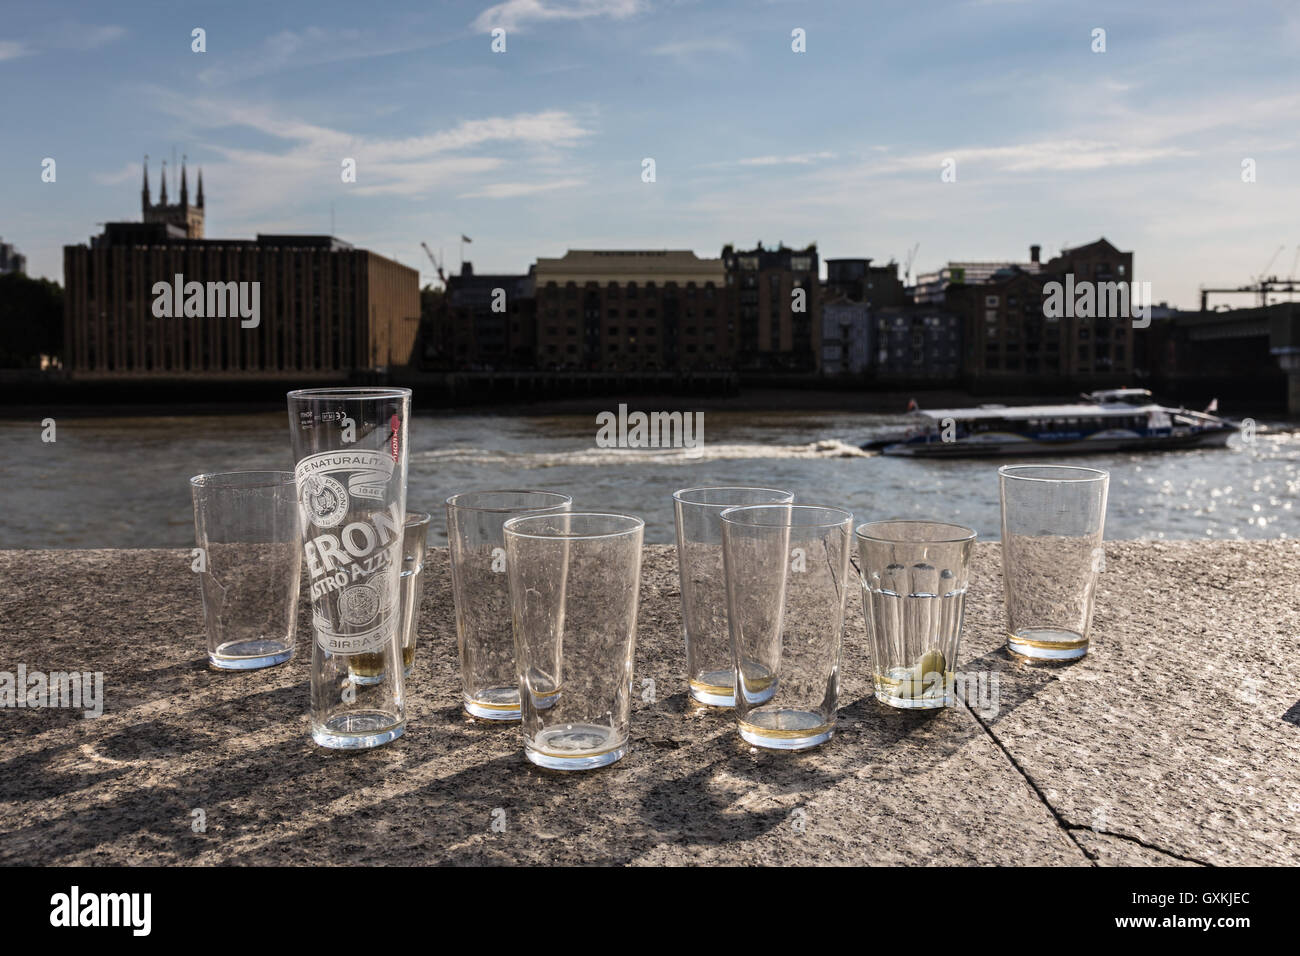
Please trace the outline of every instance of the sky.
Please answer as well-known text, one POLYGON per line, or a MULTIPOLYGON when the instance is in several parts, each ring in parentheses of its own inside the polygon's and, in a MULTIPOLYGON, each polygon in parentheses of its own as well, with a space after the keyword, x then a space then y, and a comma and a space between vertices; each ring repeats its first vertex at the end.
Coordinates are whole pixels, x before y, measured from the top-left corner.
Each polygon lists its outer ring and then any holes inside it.
MULTIPOLYGON (((62 281, 62 246, 88 241, 104 221, 140 219, 141 159, 147 152, 155 201, 161 160, 187 154, 190 171, 204 170, 207 237, 251 238, 259 232, 330 232, 406 264, 435 279, 422 240, 457 271, 461 246, 477 272, 523 272, 539 256, 557 256, 572 248, 684 248, 715 257, 724 244, 818 244, 822 257, 914 258, 914 274, 957 260, 1026 260, 1032 242, 1052 253, 1102 237, 1134 255, 1134 279, 1151 282, 1153 299, 1192 309, 1201 284, 1238 286, 1263 273, 1291 275, 1300 244, 1300 2, 1073 2, 974 0, 956 3, 739 0, 546 0, 384 2, 52 3, 10 5, 0 23, 0 236, 28 256, 28 273, 62 281), (343 160, 356 160, 356 182, 343 182, 343 160), (505 52, 493 51, 493 28, 504 29, 505 52), (55 159, 55 181, 41 181, 46 158, 55 159), (204 30, 205 52, 193 51, 196 28, 204 30), (645 159, 654 159, 654 182, 644 181, 645 159)), ((1250 295, 1220 301, 1252 306, 1250 295)))

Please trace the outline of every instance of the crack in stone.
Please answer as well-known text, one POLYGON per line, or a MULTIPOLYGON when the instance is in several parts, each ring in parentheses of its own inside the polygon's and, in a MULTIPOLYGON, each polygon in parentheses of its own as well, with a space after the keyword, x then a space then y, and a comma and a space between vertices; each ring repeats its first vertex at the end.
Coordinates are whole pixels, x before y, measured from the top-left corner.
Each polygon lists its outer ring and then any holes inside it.
POLYGON ((1184 855, 1147 842, 1133 836, 1070 823, 1052 805, 1043 791, 981 716, 963 699, 963 705, 994 744, 1000 749, 1017 772, 1021 775, 1056 821, 1062 832, 1094 866, 1098 865, 1099 856, 1079 842, 1073 834, 1077 831, 1089 831, 1129 842, 1171 858, 1205 867, 1213 866, 1196 858, 1184 855))
POLYGON ((1132 843, 1174 859, 1204 867, 1211 867, 1214 865, 1193 857, 1185 855, 1145 841, 1132 835, 1099 829, 1093 827, 1066 823, 1067 828, 1072 831, 1088 831, 1132 843))
POLYGON ((1043 791, 1005 745, 992 731, 986 722, 971 706, 967 701, 962 700, 962 704, 975 720, 988 737, 1000 750, 1033 791, 1052 816, 1063 834, 1095 868, 1098 864, 1096 854, 1091 852, 1074 837, 1071 826, 1051 804, 1043 791))

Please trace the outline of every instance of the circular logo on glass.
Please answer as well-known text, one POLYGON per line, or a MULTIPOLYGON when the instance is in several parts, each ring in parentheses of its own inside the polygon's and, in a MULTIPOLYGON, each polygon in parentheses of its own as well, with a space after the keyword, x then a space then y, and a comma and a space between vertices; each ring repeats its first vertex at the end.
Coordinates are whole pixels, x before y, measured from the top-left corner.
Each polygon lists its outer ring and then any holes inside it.
POLYGON ((320 528, 334 527, 342 522, 347 515, 349 503, 348 494, 340 482, 326 475, 317 475, 306 478, 303 489, 303 504, 312 523, 320 528))
POLYGON ((344 589, 340 594, 338 603, 341 617, 347 625, 360 626, 370 623, 379 612, 379 592, 376 587, 364 584, 356 584, 344 589))

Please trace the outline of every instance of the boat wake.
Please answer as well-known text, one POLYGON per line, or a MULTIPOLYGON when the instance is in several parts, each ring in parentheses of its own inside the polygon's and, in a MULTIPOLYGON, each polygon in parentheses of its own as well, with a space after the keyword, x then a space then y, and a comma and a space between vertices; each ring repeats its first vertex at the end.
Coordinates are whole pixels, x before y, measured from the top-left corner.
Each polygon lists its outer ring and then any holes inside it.
POLYGON ((874 453, 837 439, 827 439, 801 445, 778 445, 751 443, 733 444, 705 444, 702 448, 690 449, 677 448, 659 449, 588 448, 564 451, 515 453, 497 450, 463 447, 413 452, 410 459, 412 465, 458 464, 499 465, 520 468, 662 464, 690 464, 703 461, 758 459, 825 459, 874 457, 874 453))

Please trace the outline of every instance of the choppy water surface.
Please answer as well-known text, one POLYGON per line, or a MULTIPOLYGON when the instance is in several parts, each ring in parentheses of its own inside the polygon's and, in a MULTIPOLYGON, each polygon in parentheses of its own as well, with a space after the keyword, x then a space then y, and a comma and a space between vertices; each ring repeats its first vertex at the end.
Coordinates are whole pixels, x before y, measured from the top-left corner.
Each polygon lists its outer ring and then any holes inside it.
MULTIPOLYGON (((996 466, 1015 459, 932 461, 885 457, 860 451, 858 444, 903 427, 904 417, 853 413, 715 411, 705 413, 704 448, 696 452, 597 448, 595 416, 514 417, 457 415, 418 416, 412 421, 409 505, 434 513, 431 543, 446 542, 442 502, 452 493, 475 488, 537 488, 570 492, 578 509, 627 511, 646 518, 646 542, 673 541, 672 491, 696 484, 753 484, 789 488, 799 501, 848 507, 858 520, 923 516, 969 524, 987 541, 1000 534, 996 466)), ((284 413, 104 419, 57 418, 57 442, 43 443, 39 422, 0 422, 0 548, 191 547, 194 539, 188 477, 203 471, 290 468, 287 419, 284 413)), ((1110 469, 1112 476, 1106 537, 1183 539, 1296 537, 1300 529, 1300 433, 1258 434, 1253 445, 1182 452, 1071 457, 1070 463, 1110 469)))

